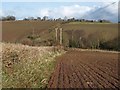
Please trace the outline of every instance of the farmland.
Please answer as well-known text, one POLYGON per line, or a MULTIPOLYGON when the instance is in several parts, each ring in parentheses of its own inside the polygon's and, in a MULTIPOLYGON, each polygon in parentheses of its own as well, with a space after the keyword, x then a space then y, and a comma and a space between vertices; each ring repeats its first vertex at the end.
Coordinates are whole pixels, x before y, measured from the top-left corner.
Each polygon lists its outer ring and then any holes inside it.
POLYGON ((119 85, 118 86, 119 81, 118 74, 118 54, 117 50, 119 50, 118 45, 118 24, 108 23, 83 23, 75 22, 51 21, 47 21, 32 20, 28 21, 3 21, 2 24, 2 64, 3 62, 2 69, 2 85, 4 89, 9 87, 16 88, 113 88, 118 89, 119 85), (62 45, 59 44, 59 40, 60 38, 58 34, 57 42, 55 28, 63 28, 63 36, 62 45), (117 51, 105 51, 99 49, 115 50, 117 51))
POLYGON ((77 23, 79 24, 75 23, 76 24, 72 23, 70 23, 62 25, 63 29, 66 30, 84 30, 85 31, 87 35, 91 33, 99 31, 97 32, 103 32, 112 33, 114 37, 115 36, 118 34, 118 25, 116 24, 112 24, 108 23, 110 24, 106 24, 102 23, 104 24, 96 23, 91 23, 93 24, 89 23, 85 24, 87 23, 79 23, 81 24, 77 23))
POLYGON ((26 36, 32 33, 34 28, 35 32, 33 33, 42 33, 42 34, 47 31, 48 31, 48 29, 53 27, 57 22, 53 22, 41 21, 43 22, 39 21, 41 22, 37 21, 9 21, 11 22, 7 21, 9 22, 2 22, 2 29, 3 41, 10 42, 15 42, 20 40, 26 36))
POLYGON ((55 35, 55 30, 54 32, 55 26, 56 28, 59 23, 59 26, 63 28, 64 31, 69 30, 84 30, 86 34, 86 38, 90 33, 98 32, 102 32, 106 34, 108 39, 111 39, 117 36, 118 32, 118 25, 116 24, 110 24, 112 23, 106 24, 97 24, 99 23, 93 24, 91 24, 87 23, 89 24, 84 23, 76 24, 78 23, 72 24, 74 23, 70 23, 60 24, 63 22, 59 21, 9 21, 7 22, 2 22, 2 32, 3 38, 2 40, 6 42, 18 42, 22 39, 29 35, 33 32, 33 28, 35 34, 39 34, 40 35, 42 39, 47 39, 47 37, 51 37, 55 35), (49 33, 49 30, 53 31, 51 32, 53 33, 49 33))
POLYGON ((57 58, 57 61, 56 68, 49 82, 48 87, 49 88, 84 88, 99 88, 97 89, 106 88, 112 88, 117 89, 119 88, 118 67, 118 53, 103 52, 95 51, 88 51, 70 50, 65 54, 57 58))

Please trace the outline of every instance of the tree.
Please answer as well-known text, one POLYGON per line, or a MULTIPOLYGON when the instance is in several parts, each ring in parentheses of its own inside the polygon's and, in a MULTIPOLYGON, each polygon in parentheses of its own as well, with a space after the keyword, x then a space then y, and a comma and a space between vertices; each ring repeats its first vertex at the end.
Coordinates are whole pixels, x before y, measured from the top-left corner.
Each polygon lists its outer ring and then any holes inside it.
POLYGON ((37 17, 37 20, 41 20, 41 17, 37 17))
POLYGON ((64 19, 66 22, 68 20, 67 16, 65 16, 64 19))
POLYGON ((6 16, 7 20, 15 20, 16 19, 15 16, 7 16, 7 18, 6 16))
POLYGON ((83 45, 83 41, 82 41, 85 34, 85 31, 83 30, 75 30, 73 34, 74 34, 73 37, 74 35, 74 40, 76 44, 77 47, 81 47, 82 49, 83 45))
POLYGON ((2 17, 2 21, 9 21, 14 20, 12 21, 16 20, 16 17, 14 16, 5 16, 7 17, 2 17))
POLYGON ((34 20, 34 17, 28 17, 28 20, 34 20))
POLYGON ((28 18, 24 18, 23 20, 28 20, 28 18))
POLYGON ((44 21, 48 20, 48 18, 49 17, 45 16, 43 18, 44 21))
POLYGON ((68 36, 69 40, 69 47, 74 47, 78 48, 79 47, 83 47, 83 41, 81 40, 85 40, 83 38, 85 34, 84 30, 67 30, 66 32, 68 36))

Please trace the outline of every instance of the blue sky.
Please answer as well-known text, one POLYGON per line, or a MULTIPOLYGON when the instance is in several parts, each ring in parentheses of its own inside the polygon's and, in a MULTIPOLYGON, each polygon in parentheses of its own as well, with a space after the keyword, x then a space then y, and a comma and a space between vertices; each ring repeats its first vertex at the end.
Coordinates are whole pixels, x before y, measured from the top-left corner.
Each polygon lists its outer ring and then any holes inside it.
POLYGON ((118 11, 117 3, 113 5, 111 5, 108 7, 104 9, 99 12, 98 12, 93 15, 94 14, 89 14, 91 13, 97 10, 97 9, 105 6, 111 4, 111 2, 2 2, 2 7, 0 6, 1 10, 0 8, 0 13, 2 16, 13 15, 17 17, 17 19, 23 19, 25 17, 32 17, 30 16, 36 17, 41 16, 39 17, 47 16, 51 18, 60 18, 58 17, 64 18, 64 16, 67 16, 69 18, 73 17, 80 18, 85 17, 83 18, 92 19, 108 19, 115 22, 117 21, 117 17, 118 11), (90 15, 92 16, 88 16, 88 14, 90 15))

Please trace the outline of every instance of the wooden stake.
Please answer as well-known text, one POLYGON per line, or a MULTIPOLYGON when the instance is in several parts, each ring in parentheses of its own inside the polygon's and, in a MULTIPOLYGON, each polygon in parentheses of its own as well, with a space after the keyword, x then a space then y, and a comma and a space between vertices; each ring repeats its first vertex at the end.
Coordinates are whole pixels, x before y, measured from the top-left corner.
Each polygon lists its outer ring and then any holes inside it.
POLYGON ((62 28, 60 28, 60 45, 62 45, 62 28))
POLYGON ((55 28, 56 34, 56 43, 58 40, 58 35, 57 37, 58 28, 55 28))

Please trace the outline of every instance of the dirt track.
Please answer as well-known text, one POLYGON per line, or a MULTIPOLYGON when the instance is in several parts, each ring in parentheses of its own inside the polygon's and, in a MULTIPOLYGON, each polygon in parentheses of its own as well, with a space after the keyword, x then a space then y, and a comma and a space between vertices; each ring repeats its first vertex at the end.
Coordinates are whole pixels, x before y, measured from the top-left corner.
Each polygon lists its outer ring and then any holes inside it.
POLYGON ((55 70, 50 79, 48 86, 48 88, 116 88, 116 90, 119 86, 118 85, 119 81, 118 76, 118 54, 110 53, 97 52, 83 51, 69 51, 64 55, 60 57, 57 58, 57 64, 55 70))

